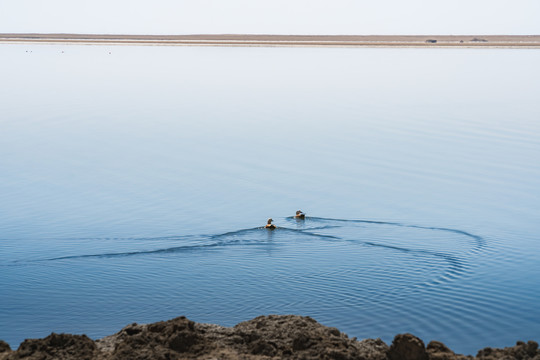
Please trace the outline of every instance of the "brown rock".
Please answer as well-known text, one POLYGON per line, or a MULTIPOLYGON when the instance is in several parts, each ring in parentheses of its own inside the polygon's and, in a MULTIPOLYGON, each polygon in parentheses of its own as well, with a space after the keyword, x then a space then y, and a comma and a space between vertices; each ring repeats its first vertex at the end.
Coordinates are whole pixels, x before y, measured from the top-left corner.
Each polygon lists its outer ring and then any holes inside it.
POLYGON ((445 345, 441 342, 437 341, 431 341, 427 346, 427 352, 430 360, 461 360, 474 359, 470 356, 467 356, 456 354, 445 345))
POLYGON ((198 355, 207 352, 213 348, 211 344, 195 330, 195 323, 183 317, 179 317, 165 322, 160 322, 148 325, 142 325, 132 324, 126 327, 116 334, 110 337, 98 341, 98 346, 102 351, 104 359, 178 359, 185 355, 188 357, 198 355))
MULTIPOLYGON (((38 360, 56 359, 61 360, 77 359, 114 360, 120 359, 149 360, 215 359, 230 360, 242 359, 251 360, 285 359, 382 360, 472 360, 473 357, 456 354, 442 343, 437 341, 430 342, 426 349, 422 340, 410 334, 396 335, 390 348, 380 339, 367 339, 359 341, 355 338, 351 338, 337 329, 321 325, 311 318, 291 315, 269 315, 256 318, 239 324, 232 328, 209 324, 199 324, 182 317, 146 325, 130 324, 117 333, 94 342, 84 335, 52 334, 43 339, 25 340, 17 351, 11 351, 7 343, 0 341, 0 360, 15 360, 19 359, 38 360)), ((536 342, 519 342, 513 347, 501 349, 485 348, 478 353, 478 358, 486 360, 499 359, 540 360, 540 351, 536 342)))
POLYGON ((526 344, 522 341, 518 341, 515 346, 501 349, 484 348, 477 353, 477 358, 484 360, 493 360, 497 359, 514 360, 514 359, 521 360, 527 360, 529 359, 540 360, 540 350, 538 350, 538 343, 534 341, 528 341, 526 344))
POLYGON ((10 352, 11 350, 9 344, 2 340, 0 340, 0 354, 6 352, 10 352))
POLYGON ((531 340, 527 342, 527 350, 526 350, 529 356, 533 357, 539 354, 540 354, 538 351, 538 346, 539 346, 537 342, 531 340))
MULTIPOLYGON (((358 358, 358 342, 349 338, 337 329, 323 326, 311 318, 291 315, 281 316, 272 315, 258 317, 252 320, 238 324, 233 328, 236 333, 241 334, 252 354, 262 355, 279 358, 302 359, 318 359, 322 358, 335 359, 353 359, 358 358)), ((241 346, 237 350, 242 353, 241 346)))
POLYGON ((5 359, 19 359, 21 358, 47 360, 51 359, 66 360, 76 359, 85 360, 94 359, 97 355, 97 348, 94 342, 85 335, 81 335, 59 334, 53 333, 43 339, 27 339, 19 346, 18 350, 9 354, 5 359))
POLYGON ((375 339, 365 339, 359 342, 358 346, 359 354, 362 359, 379 360, 384 360, 387 358, 387 354, 389 350, 389 346, 385 343, 379 338, 375 339))
POLYGON ((396 335, 390 348, 388 352, 388 358, 391 360, 428 360, 428 355, 425 348, 423 341, 417 337, 411 334, 408 333, 396 335))

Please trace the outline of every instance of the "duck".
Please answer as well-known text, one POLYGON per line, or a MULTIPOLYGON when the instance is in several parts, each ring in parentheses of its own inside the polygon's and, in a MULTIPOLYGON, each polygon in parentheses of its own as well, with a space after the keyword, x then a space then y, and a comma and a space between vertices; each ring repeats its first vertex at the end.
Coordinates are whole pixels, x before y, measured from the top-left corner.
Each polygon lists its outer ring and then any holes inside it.
POLYGON ((270 217, 267 221, 267 225, 266 223, 265 228, 269 229, 273 229, 272 230, 276 228, 276 227, 273 223, 272 225, 273 219, 271 218, 270 217))
POLYGON ((305 213, 300 210, 296 211, 296 213, 295 218, 298 219, 303 219, 301 220, 305 219, 305 213))

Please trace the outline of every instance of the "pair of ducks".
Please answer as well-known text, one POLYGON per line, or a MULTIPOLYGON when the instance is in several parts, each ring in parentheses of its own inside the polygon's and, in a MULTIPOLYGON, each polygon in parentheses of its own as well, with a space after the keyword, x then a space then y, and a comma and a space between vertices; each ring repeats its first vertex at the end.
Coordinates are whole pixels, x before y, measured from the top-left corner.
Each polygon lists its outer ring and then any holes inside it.
MULTIPOLYGON (((295 219, 304 220, 306 215, 305 214, 305 213, 300 210, 299 209, 296 213, 294 217, 295 219)), ((265 224, 265 228, 270 229, 275 229, 276 227, 273 223, 272 225, 273 219, 271 218, 269 218, 266 225, 265 224)))

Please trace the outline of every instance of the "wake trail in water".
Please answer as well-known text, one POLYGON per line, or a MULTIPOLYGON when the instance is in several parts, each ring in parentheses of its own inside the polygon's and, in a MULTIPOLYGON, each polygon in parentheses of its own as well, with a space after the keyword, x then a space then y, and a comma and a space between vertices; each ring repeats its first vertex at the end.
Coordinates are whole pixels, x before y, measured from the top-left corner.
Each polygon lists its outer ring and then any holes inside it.
MULTIPOLYGON (((202 235, 174 236, 150 238, 148 237, 137 239, 139 241, 191 241, 198 240, 203 243, 192 244, 154 249, 119 252, 107 252, 95 254, 80 254, 60 256, 45 259, 17 260, 11 263, 27 263, 95 258, 111 258, 148 255, 181 253, 206 250, 235 245, 258 245, 271 243, 273 237, 283 234, 299 235, 330 241, 343 241, 353 244, 375 247, 383 249, 432 257, 443 261, 448 264, 447 270, 441 275, 420 285, 425 286, 439 284, 458 277, 466 271, 468 267, 465 260, 453 255, 443 252, 425 249, 415 249, 402 246, 390 245, 378 242, 368 241, 318 233, 320 231, 338 229, 344 225, 335 225, 349 223, 394 226, 398 227, 422 229, 432 231, 453 233, 473 240, 473 252, 479 252, 484 248, 486 243, 482 237, 463 230, 450 228, 414 225, 395 222, 355 219, 339 219, 316 217, 307 217, 306 222, 314 222, 316 226, 305 228, 296 228, 279 227, 274 230, 269 230, 262 227, 250 228, 210 235, 202 235)), ((286 220, 304 225, 304 221, 299 221, 289 216, 286 220)))
POLYGON ((90 258, 102 258, 123 257, 139 255, 157 254, 164 253, 172 253, 192 251, 199 249, 206 249, 223 245, 218 243, 213 244, 197 245, 191 245, 174 247, 152 250, 146 250, 125 252, 113 253, 92 254, 82 255, 74 255, 58 257, 40 260, 34 260, 37 261, 54 261, 71 259, 90 258))
MULTIPOLYGON (((56 257, 43 259, 27 260, 17 260, 12 263, 20 263, 54 261, 91 258, 109 258, 172 253, 176 253, 201 250, 234 245, 242 243, 244 245, 254 245, 268 243, 268 239, 264 240, 247 241, 240 239, 235 239, 236 237, 253 234, 254 235, 268 234, 270 230, 260 227, 244 229, 218 234, 198 236, 198 239, 210 241, 214 241, 209 243, 175 246, 164 248, 147 250, 120 252, 114 252, 94 254, 70 255, 56 257)), ((279 227, 270 233, 286 233, 299 234, 326 239, 340 239, 339 237, 314 233, 297 229, 292 229, 279 227)), ((147 238, 141 238, 136 240, 184 240, 187 238, 195 238, 195 236, 180 237, 176 236, 169 236, 169 237, 147 238)))
POLYGON ((390 249, 397 251, 426 255, 438 258, 444 262, 448 263, 449 267, 445 273, 438 277, 422 284, 425 286, 434 285, 444 282, 445 279, 455 278, 461 275, 465 272, 467 267, 461 259, 455 256, 450 255, 445 253, 427 250, 423 250, 404 248, 396 246, 376 243, 370 242, 362 242, 369 246, 390 249))
MULTIPOLYGON (((422 249, 414 249, 369 241, 355 240, 344 240, 363 244, 369 246, 383 248, 400 252, 413 253, 431 256, 445 261, 449 266, 445 273, 435 278, 417 285, 412 288, 422 288, 440 284, 456 278, 462 275, 469 267, 464 259, 447 253, 437 251, 422 249)), ((306 220, 318 222, 358 223, 377 225, 384 225, 408 228, 422 229, 432 231, 443 232, 447 232, 461 235, 473 241, 473 248, 467 253, 478 253, 484 250, 486 243, 485 239, 482 237, 463 230, 450 228, 414 225, 395 222, 380 221, 368 220, 340 219, 316 217, 306 217, 306 220)), ((293 217, 290 217, 286 220, 297 220, 293 217)))
MULTIPOLYGON (((386 225, 400 227, 422 229, 435 231, 448 232, 457 234, 462 235, 474 241, 475 250, 482 250, 486 245, 486 240, 482 237, 463 230, 450 228, 425 226, 417 225, 407 224, 396 222, 391 222, 368 220, 356 219, 340 219, 317 217, 308 217, 307 219, 318 221, 331 221, 335 222, 356 223, 362 223, 380 225, 386 225)), ((291 217, 287 219, 294 219, 291 217)))

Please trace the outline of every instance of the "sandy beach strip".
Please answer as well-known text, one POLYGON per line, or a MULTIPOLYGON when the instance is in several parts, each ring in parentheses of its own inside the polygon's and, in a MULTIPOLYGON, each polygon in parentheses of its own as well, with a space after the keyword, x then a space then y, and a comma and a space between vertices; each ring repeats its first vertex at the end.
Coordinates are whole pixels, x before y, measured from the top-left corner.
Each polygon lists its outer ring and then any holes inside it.
POLYGON ((0 43, 72 44, 101 45, 151 45, 174 46, 250 46, 283 47, 428 47, 432 48, 443 47, 490 48, 540 48, 540 35, 380 35, 243 35, 239 34, 221 35, 109 35, 87 34, 64 34, 6 33, 0 35, 0 43))

